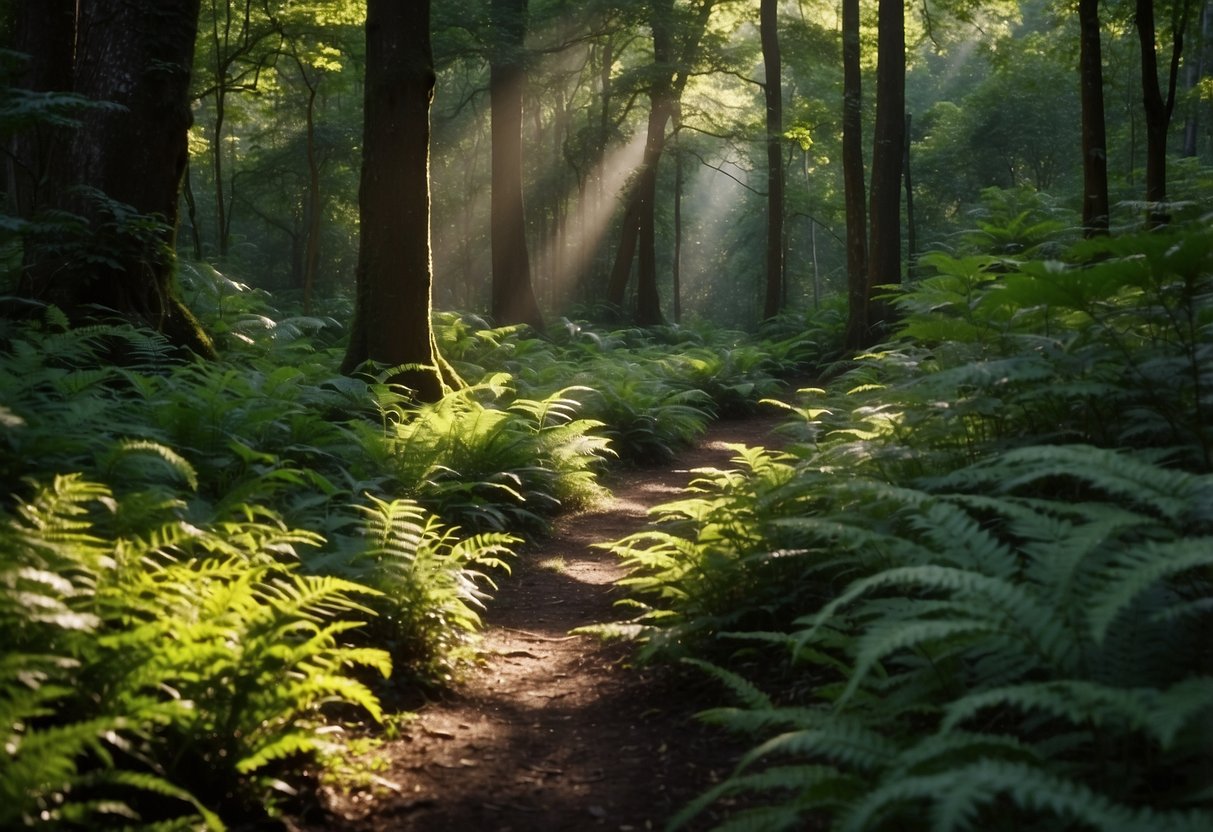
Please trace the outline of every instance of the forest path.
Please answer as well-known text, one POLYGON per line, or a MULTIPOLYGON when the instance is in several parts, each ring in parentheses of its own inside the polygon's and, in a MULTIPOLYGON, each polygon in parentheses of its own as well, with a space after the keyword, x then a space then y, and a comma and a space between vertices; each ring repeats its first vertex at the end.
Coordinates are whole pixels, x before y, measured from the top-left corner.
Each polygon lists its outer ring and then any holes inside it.
POLYGON ((625 617, 615 603, 624 593, 613 584, 624 574, 613 554, 590 547, 648 527, 648 509, 676 498, 698 468, 730 466, 729 444, 776 446, 782 443, 772 432, 784 415, 770 407, 754 417, 716 422, 701 440, 666 466, 618 471, 607 480, 614 496, 590 510, 559 518, 550 538, 522 551, 485 615, 484 662, 451 695, 426 705, 382 750, 391 765, 377 774, 384 784, 378 795, 326 796, 330 814, 322 824, 300 824, 300 829, 339 829, 351 832, 424 830, 431 832, 551 832, 558 830, 659 830, 672 814, 730 770, 739 750, 693 720, 709 683, 667 668, 637 668, 631 664, 631 647, 568 634, 573 628, 625 617))

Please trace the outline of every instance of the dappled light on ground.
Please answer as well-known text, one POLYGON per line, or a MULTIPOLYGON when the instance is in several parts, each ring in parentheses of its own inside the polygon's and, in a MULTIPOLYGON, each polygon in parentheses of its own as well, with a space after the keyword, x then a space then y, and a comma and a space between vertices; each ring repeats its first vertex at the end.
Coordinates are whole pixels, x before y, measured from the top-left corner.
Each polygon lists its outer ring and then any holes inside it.
POLYGON ((569 635, 573 628, 620 619, 630 612, 615 605, 624 595, 614 584, 624 574, 614 556, 592 546, 647 527, 649 508, 677 497, 699 468, 726 465, 734 453, 730 443, 763 444, 777 419, 762 417, 715 426, 705 440, 668 467, 631 470, 616 474, 611 484, 616 497, 590 510, 560 518, 550 539, 521 554, 486 614, 483 664, 447 699, 426 705, 385 748, 387 767, 376 774, 383 781, 377 794, 327 794, 331 816, 309 830, 512 830, 657 829, 686 802, 732 769, 737 750, 693 721, 693 713, 709 703, 699 698, 707 688, 667 668, 635 668, 630 644, 606 644, 588 635, 569 635))

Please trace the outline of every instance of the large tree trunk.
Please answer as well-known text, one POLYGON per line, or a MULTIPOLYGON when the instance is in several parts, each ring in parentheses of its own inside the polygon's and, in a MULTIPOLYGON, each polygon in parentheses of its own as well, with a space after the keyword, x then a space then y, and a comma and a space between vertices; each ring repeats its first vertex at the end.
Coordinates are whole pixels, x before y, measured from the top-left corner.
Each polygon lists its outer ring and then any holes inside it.
POLYGON ((1083 163, 1083 202, 1082 215, 1084 235, 1088 237, 1106 234, 1109 228, 1110 212, 1107 176, 1107 153, 1101 46, 1101 36, 1098 8, 1100 0, 1079 0, 1080 48, 1081 127, 1083 163))
POLYGON ((1175 0, 1177 7, 1173 18, 1172 45, 1165 98, 1159 86, 1156 35, 1154 16, 1154 0, 1136 0, 1135 23, 1140 42, 1142 89, 1147 138, 1145 195, 1147 204, 1147 224, 1153 227, 1165 224, 1169 219, 1167 204, 1166 161, 1167 137, 1175 101, 1180 59, 1190 0, 1175 0))
POLYGON ((75 30, 57 25, 57 37, 71 36, 67 44, 58 43, 45 54, 34 55, 34 61, 63 61, 63 54, 72 54, 72 91, 88 99, 121 105, 121 109, 95 107, 81 111, 79 128, 72 131, 56 161, 61 172, 48 189, 44 206, 70 211, 89 222, 88 252, 65 250, 61 239, 28 250, 21 290, 28 295, 60 306, 74 319, 90 317, 100 307, 163 331, 172 341, 209 356, 214 349, 175 294, 173 245, 182 177, 188 162, 187 133, 191 120, 188 92, 200 0, 82 0, 76 5, 75 30), (152 229, 134 215, 156 219, 152 229))
POLYGON ((765 296, 763 318, 772 318, 780 311, 784 294, 783 279, 784 171, 782 147, 783 113, 780 51, 778 33, 778 0, 762 0, 760 14, 762 51, 764 56, 768 176, 768 211, 765 296))
POLYGON ((437 352, 431 322, 432 269, 430 243, 429 117, 435 83, 430 37, 430 1, 403 3, 396 0, 368 0, 366 24, 367 65, 364 98, 364 131, 360 194, 360 241, 354 325, 342 369, 350 373, 368 360, 400 369, 391 378, 414 391, 420 401, 437 401, 447 390, 448 374, 437 352))
POLYGON ((846 232, 848 300, 848 322, 845 337, 846 348, 854 350, 862 349, 867 343, 867 216, 865 203, 866 191, 862 145, 862 90, 859 0, 842 0, 842 53, 844 76, 842 139, 846 232))
POLYGON ((492 168, 491 208, 492 314, 499 325, 524 323, 542 331, 543 322, 531 281, 531 266, 527 247, 522 175, 522 125, 525 73, 522 54, 526 28, 527 0, 492 0, 490 13, 496 39, 490 64, 490 84, 492 168))
POLYGON ((869 345, 880 337, 891 313, 887 305, 873 298, 879 285, 901 283, 901 179, 904 154, 905 102, 904 86, 905 82, 904 9, 903 0, 879 0, 877 85, 870 204, 870 231, 867 296, 869 345))

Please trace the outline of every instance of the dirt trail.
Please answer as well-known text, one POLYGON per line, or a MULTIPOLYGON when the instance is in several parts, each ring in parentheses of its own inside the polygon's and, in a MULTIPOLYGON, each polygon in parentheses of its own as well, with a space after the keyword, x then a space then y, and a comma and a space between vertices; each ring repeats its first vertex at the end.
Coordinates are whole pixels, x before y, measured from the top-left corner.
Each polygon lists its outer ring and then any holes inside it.
POLYGON ((551 538, 519 555, 486 615, 485 664, 447 698, 426 705, 400 738, 385 745, 390 767, 377 773, 388 786, 377 796, 329 797, 329 817, 305 828, 368 832, 386 830, 445 832, 661 829, 667 817, 730 770, 738 750, 691 719, 708 702, 700 699, 700 680, 665 669, 632 667, 628 648, 568 634, 574 627, 621 618, 614 604, 623 594, 612 585, 623 573, 613 556, 589 546, 645 528, 648 508, 675 498, 697 468, 729 465, 728 443, 774 446, 778 412, 715 424, 699 444, 667 467, 627 471, 611 476, 613 499, 591 511, 560 518, 551 538))

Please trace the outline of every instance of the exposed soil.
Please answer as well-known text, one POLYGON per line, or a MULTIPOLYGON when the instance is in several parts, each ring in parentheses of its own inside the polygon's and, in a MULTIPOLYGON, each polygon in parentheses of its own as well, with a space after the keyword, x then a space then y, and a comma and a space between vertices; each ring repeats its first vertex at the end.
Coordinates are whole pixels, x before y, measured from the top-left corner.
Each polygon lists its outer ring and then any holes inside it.
MULTIPOLYGON (((421 708, 418 717, 382 748, 390 765, 375 773, 382 783, 373 793, 324 794, 326 817, 310 819, 299 828, 375 832, 392 829, 444 832, 661 829, 672 814, 731 770, 740 749, 694 720, 695 712, 710 704, 703 678, 669 668, 633 666, 630 647, 568 633, 578 627, 627 617, 614 603, 624 595, 614 584, 624 574, 614 557, 590 544, 614 540, 647 526, 647 509, 677 497, 697 468, 730 466, 730 444, 775 446, 780 415, 773 411, 746 419, 717 422, 700 442, 667 467, 623 471, 610 478, 614 497, 592 510, 560 518, 550 538, 519 555, 486 614, 485 662, 452 693, 421 708)), ((694 829, 712 824, 707 815, 694 829)))

